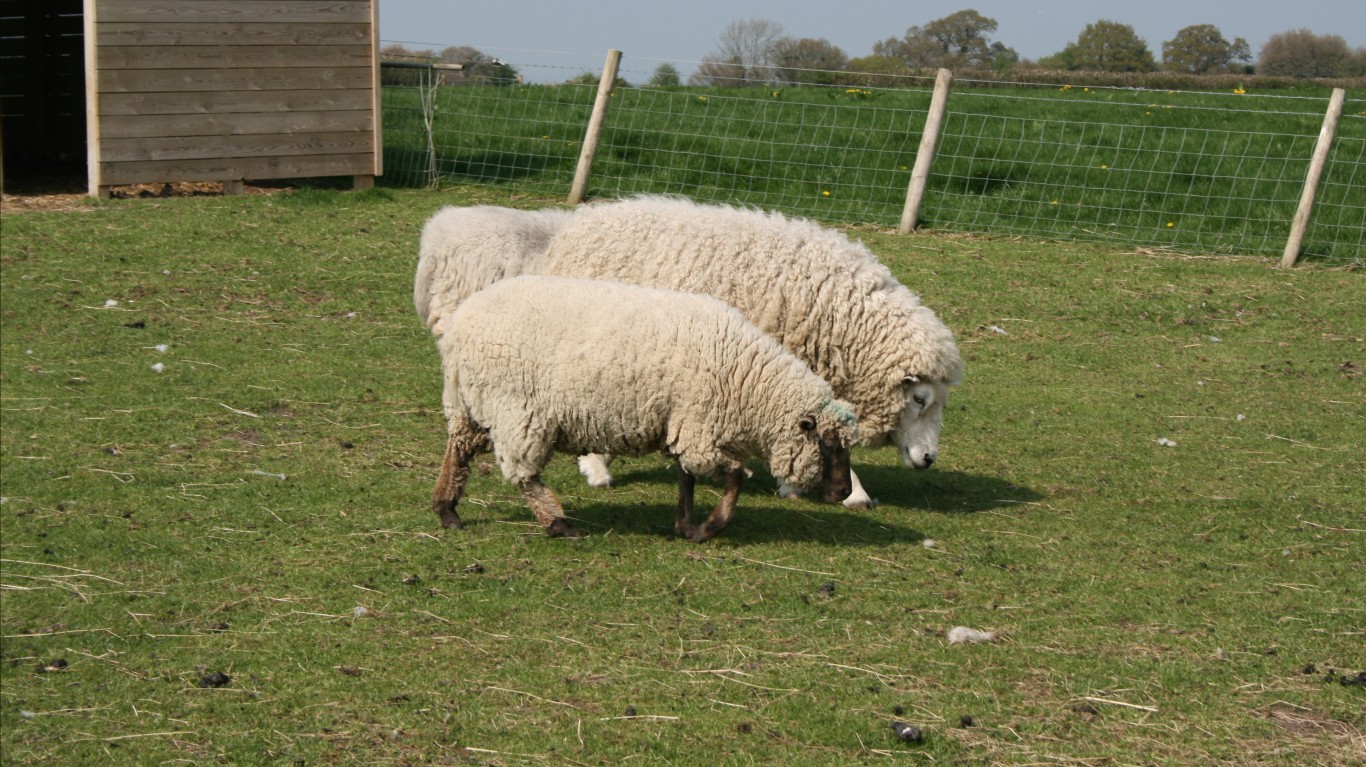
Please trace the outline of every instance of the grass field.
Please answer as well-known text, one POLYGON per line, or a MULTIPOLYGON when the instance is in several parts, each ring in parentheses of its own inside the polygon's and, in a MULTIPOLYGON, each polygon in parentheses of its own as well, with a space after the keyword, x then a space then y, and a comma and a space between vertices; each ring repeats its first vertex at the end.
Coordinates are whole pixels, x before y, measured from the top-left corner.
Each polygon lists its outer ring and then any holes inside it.
MULTIPOLYGON (((1284 250, 1329 93, 1252 94, 1174 92, 1076 87, 954 90, 920 220, 926 230, 1067 239, 1204 254, 1279 256, 1284 250)), ((664 89, 621 87, 612 96, 589 187, 590 194, 609 197, 648 192, 681 194, 698 199, 751 204, 835 222, 893 227, 900 219, 930 100, 930 91, 828 88, 664 89)), ((570 190, 596 88, 567 85, 511 88, 442 88, 435 95, 430 148, 416 89, 390 88, 385 91, 385 159, 389 182, 420 185, 430 178, 417 170, 432 167, 446 182, 491 184, 514 191, 564 198, 570 190)), ((1350 101, 1338 130, 1303 249, 1306 258, 1361 265, 1366 248, 1366 186, 1359 182, 1366 142, 1366 117, 1360 101, 1350 101)))
POLYGON ((442 204, 484 202, 538 207, 549 201, 476 187, 434 192, 392 190, 113 201, 76 211, 4 213, 0 292, 0 752, 4 765, 598 765, 602 764, 1361 765, 1366 758, 1366 515, 1363 511, 1366 335, 1361 272, 1312 264, 1283 272, 1264 259, 1189 258, 1086 245, 853 230, 956 331, 969 371, 951 398, 936 468, 912 473, 888 450, 857 450, 854 464, 880 505, 867 512, 777 498, 761 471, 744 491, 735 523, 713 542, 693 546, 672 536, 673 472, 660 455, 624 461, 611 490, 584 487, 569 457, 557 457, 547 477, 589 538, 549 540, 497 471, 476 473, 461 512, 468 528, 443 532, 428 505, 444 441, 436 351, 410 306, 419 226, 442 204), (944 631, 959 625, 995 632, 994 642, 949 645, 944 631), (923 743, 899 741, 892 722, 919 726, 923 743))

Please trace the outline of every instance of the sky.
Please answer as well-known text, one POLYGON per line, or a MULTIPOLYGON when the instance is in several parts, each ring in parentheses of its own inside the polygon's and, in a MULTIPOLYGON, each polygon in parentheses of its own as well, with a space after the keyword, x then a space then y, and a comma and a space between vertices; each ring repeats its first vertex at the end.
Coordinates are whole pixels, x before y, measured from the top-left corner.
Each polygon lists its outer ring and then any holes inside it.
POLYGON ((406 44, 412 50, 467 45, 515 66, 530 82, 562 82, 585 72, 599 73, 609 48, 623 51, 621 76, 633 83, 644 83, 660 63, 670 62, 687 78, 699 60, 717 49, 717 38, 731 21, 760 18, 778 23, 790 38, 824 38, 853 58, 871 54, 873 44, 968 8, 999 23, 990 40, 1011 47, 1023 58, 1036 59, 1059 52, 1093 22, 1104 19, 1131 26, 1160 63, 1162 44, 1187 25, 1214 24, 1228 41, 1244 37, 1255 56, 1273 34, 1299 29, 1341 36, 1352 49, 1366 47, 1366 7, 1361 0, 1245 0, 1235 3, 1224 0, 913 0, 865 2, 856 0, 687 0, 660 4, 636 0, 456 2, 452 0, 379 0, 381 42, 406 44))

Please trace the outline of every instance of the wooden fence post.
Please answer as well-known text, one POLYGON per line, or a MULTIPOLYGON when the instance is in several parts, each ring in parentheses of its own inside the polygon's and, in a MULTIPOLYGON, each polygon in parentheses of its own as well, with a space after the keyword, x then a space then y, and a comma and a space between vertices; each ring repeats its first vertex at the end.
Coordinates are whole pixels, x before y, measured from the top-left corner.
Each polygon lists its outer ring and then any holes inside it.
POLYGON ((568 200, 569 205, 579 205, 584 200, 588 181, 612 90, 615 83, 622 52, 614 49, 608 51, 591 116, 588 125, 568 200))
POLYGON ((952 78, 952 71, 941 67, 938 71, 932 99, 908 188, 907 198, 898 230, 902 234, 908 234, 918 226, 924 194, 940 137, 952 78))
POLYGON ((1313 153, 1297 211, 1293 219, 1290 234, 1280 264, 1281 268, 1291 268, 1299 256, 1305 234, 1307 230, 1315 196, 1320 179, 1345 101, 1345 89, 1335 88, 1330 99, 1329 106, 1313 153))

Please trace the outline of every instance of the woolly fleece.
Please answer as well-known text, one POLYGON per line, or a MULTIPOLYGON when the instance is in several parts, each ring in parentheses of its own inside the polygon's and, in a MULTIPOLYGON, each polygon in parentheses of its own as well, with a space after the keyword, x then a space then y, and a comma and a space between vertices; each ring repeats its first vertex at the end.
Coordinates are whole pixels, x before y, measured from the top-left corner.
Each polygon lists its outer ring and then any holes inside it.
POLYGON ((697 204, 685 199, 649 196, 590 205, 575 214, 557 230, 537 270, 542 273, 619 280, 647 286, 709 294, 732 305, 831 384, 836 395, 853 403, 860 417, 860 430, 866 444, 882 444, 893 434, 909 404, 904 381, 909 375, 929 383, 956 384, 963 376, 963 362, 951 331, 862 244, 816 223, 752 209, 697 204))
POLYGON ((556 209, 524 210, 493 206, 444 207, 431 217, 424 226, 419 245, 419 259, 414 284, 414 303, 419 317, 434 334, 440 334, 439 321, 473 293, 501 279, 537 271, 553 235, 568 223, 575 211, 556 209))
POLYGON ((446 329, 439 339, 446 384, 443 399, 453 430, 486 427, 504 477, 515 483, 536 477, 555 451, 635 454, 662 449, 676 456, 684 469, 693 474, 717 474, 741 468, 746 457, 763 457, 774 475, 798 487, 810 487, 821 479, 822 463, 817 435, 836 429, 846 446, 857 440, 856 419, 850 404, 834 399, 830 386, 790 353, 731 308, 714 298, 607 282, 535 276, 505 279, 467 298, 443 323, 446 329), (815 416, 815 430, 800 429, 801 419, 815 416))

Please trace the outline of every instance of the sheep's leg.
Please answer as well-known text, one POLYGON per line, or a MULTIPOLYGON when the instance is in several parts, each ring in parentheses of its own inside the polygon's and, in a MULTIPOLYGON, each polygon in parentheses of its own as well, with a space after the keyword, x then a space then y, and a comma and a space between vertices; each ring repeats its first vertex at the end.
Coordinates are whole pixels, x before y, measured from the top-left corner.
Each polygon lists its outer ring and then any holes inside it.
POLYGON ((578 467, 580 472, 586 479, 589 485, 593 487, 610 487, 612 479, 609 468, 611 462, 614 456, 607 454, 588 454, 578 458, 578 467))
POLYGON ((679 495, 676 513, 675 529, 678 535, 692 540, 697 533, 697 529, 692 520, 695 490, 695 477, 680 465, 678 469, 679 479, 679 495))
POLYGON ((443 528, 464 527, 456 509, 470 474, 469 462, 478 452, 487 449, 487 433, 474 427, 463 429, 463 424, 451 430, 442 464, 432 498, 432 508, 439 516, 443 528))
POLYGON ((540 481, 539 476, 519 482, 519 487, 527 503, 550 537, 563 537, 576 538, 585 535, 569 523, 562 506, 552 491, 540 481))
POLYGON ((691 542, 700 543, 713 537, 728 526, 735 511, 741 486, 745 476, 743 468, 727 473, 725 479, 726 486, 721 499, 706 521, 699 526, 692 523, 691 518, 695 485, 695 478, 680 467, 680 494, 678 511, 676 517, 676 531, 691 542))
POLYGON ((745 477, 744 469, 740 468, 727 474, 725 478, 725 489, 720 501, 706 521, 700 529, 700 537, 693 542, 701 542, 714 536, 729 525, 737 506, 740 489, 745 477))
POLYGON ((847 498, 842 501, 843 506, 850 509, 870 509, 878 504, 868 493, 862 485, 857 475, 851 469, 850 473, 851 487, 851 491, 847 498))

